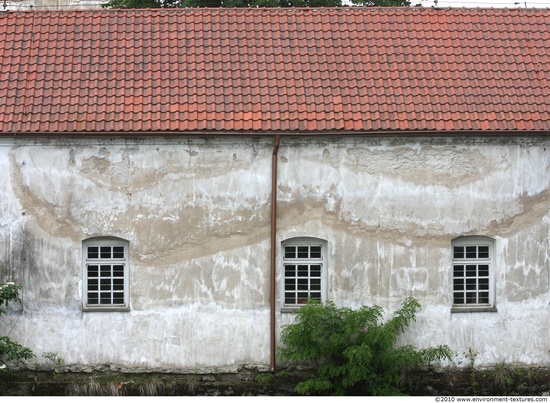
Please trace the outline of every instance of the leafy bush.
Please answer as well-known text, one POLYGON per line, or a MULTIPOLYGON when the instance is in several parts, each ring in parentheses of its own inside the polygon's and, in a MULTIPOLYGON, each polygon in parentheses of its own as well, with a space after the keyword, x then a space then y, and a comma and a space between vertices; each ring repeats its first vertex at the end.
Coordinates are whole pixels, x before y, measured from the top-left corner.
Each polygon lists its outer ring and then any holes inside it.
MULTIPOLYGON (((12 339, 8 336, 0 336, 0 371, 6 371, 9 369, 8 365, 12 363, 20 363, 35 356, 29 348, 23 346, 12 339)), ((10 302, 20 302, 19 292, 22 287, 9 282, 7 283, 0 283, 0 315, 6 314, 6 311, 2 308, 9 306, 10 302)))
POLYGON ((318 301, 310 301, 297 311, 298 323, 284 326, 281 334, 283 346, 279 348, 279 357, 293 361, 311 362, 315 364, 316 372, 312 377, 298 384, 295 390, 301 395, 401 395, 399 387, 403 376, 406 370, 420 367, 446 359, 451 359, 452 351, 445 345, 423 349, 418 349, 411 345, 396 346, 397 337, 408 327, 421 307, 416 299, 409 297, 387 322, 383 323, 383 309, 378 306, 364 306, 356 310, 336 307, 334 303, 329 301, 323 304, 318 301))

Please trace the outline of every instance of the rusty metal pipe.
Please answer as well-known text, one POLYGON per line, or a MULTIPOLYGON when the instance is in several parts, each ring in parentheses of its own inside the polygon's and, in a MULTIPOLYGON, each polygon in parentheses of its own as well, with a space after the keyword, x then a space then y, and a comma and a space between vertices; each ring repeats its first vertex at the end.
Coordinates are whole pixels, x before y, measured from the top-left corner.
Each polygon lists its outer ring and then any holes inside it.
POLYGON ((280 135, 275 135, 274 140, 274 145, 272 157, 272 179, 271 202, 271 248, 270 271, 270 344, 271 362, 270 369, 273 374, 276 370, 276 322, 275 318, 276 300, 276 257, 277 245, 276 246, 277 221, 277 163, 280 140, 280 135))

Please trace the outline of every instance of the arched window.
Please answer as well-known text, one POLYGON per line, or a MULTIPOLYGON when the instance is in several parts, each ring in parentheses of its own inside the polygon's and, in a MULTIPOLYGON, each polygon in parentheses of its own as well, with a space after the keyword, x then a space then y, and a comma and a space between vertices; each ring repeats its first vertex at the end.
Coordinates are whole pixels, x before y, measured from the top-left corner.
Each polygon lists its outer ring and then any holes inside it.
POLYGON ((303 305, 310 299, 324 301, 326 296, 326 252, 327 246, 326 241, 315 238, 292 238, 282 242, 282 248, 284 287, 283 306, 290 307, 303 305))
POLYGON ((129 245, 128 241, 119 238, 109 237, 91 238, 83 241, 83 310, 129 310, 129 260, 128 255, 129 245))
POLYGON ((453 294, 453 310, 458 311, 485 310, 494 308, 494 272, 495 268, 494 257, 494 240, 488 237, 482 236, 465 236, 457 238, 452 241, 453 294))

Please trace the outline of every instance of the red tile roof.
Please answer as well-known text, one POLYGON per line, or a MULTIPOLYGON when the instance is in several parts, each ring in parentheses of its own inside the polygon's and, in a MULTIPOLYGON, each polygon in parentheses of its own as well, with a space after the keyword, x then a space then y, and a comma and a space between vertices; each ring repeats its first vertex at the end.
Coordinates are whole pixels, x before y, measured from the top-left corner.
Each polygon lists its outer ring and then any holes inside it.
POLYGON ((333 8, 319 9, 283 9, 211 9, 8 12, 0 13, 0 136, 25 133, 126 132, 263 132, 284 131, 325 132, 524 131, 550 131, 550 9, 333 8))

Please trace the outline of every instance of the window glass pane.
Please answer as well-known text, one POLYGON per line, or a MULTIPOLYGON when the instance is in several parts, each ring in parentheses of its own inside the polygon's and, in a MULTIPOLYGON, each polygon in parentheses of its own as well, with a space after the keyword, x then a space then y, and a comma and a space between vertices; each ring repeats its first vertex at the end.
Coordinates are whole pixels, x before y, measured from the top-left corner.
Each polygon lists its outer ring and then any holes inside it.
POLYGON ((113 247, 113 258, 116 259, 123 259, 124 257, 124 247, 122 246, 117 246, 113 247))
POLYGON ((321 289, 321 283, 320 279, 312 279, 310 282, 310 287, 312 291, 320 291, 321 289))
POLYGON ((489 258, 489 247, 487 246, 479 246, 478 249, 478 258, 489 258))
POLYGON ((97 291, 98 289, 98 280, 96 279, 92 279, 88 280, 88 290, 91 291, 97 291))
POLYGON ((123 294, 124 293, 116 292, 114 293, 113 294, 113 303, 116 304, 122 304, 124 303, 124 299, 123 294))
POLYGON ((89 265, 87 268, 87 273, 88 277, 98 277, 99 269, 97 265, 89 265))
POLYGON ((99 256, 99 252, 98 247, 91 247, 91 246, 86 249, 88 250, 87 257, 89 259, 97 259, 99 256))
POLYGON ((488 290, 489 288, 489 282, 488 278, 482 278, 478 279, 478 284, 479 290, 488 290))
POLYGON ((308 277, 309 275, 309 266, 307 265, 298 265, 298 277, 308 277))
POLYGON ((454 289, 455 291, 464 290, 464 279, 454 279, 454 289))
POLYGON ((103 304, 111 304, 111 293, 107 292, 101 292, 100 295, 100 303, 103 304))
POLYGON ((111 257, 111 247, 109 246, 101 246, 100 249, 100 257, 103 259, 110 259, 111 257))
POLYGON ((310 276, 313 277, 320 277, 321 275, 321 265, 310 265, 310 276))
POLYGON ((310 257, 314 259, 318 259, 321 258, 321 246, 312 246, 310 249, 310 257))
POLYGON ((293 246, 286 246, 285 249, 285 258, 296 258, 296 248, 293 246))
POLYGON ((297 293, 298 297, 298 303, 306 303, 309 296, 309 293, 307 292, 299 292, 297 293))
POLYGON ((113 277, 123 277, 124 275, 124 266, 122 265, 113 265, 113 277))
POLYGON ((90 292, 92 293, 88 293, 88 304, 98 304, 99 302, 98 293, 96 292, 90 292))
POLYGON ((477 303, 477 293, 475 292, 466 292, 466 303, 477 303))
POLYGON ((321 298, 321 293, 317 292, 313 292, 315 293, 311 293, 310 298, 314 300, 319 300, 320 302, 321 298))
POLYGON ((285 279, 285 291, 288 291, 295 290, 296 279, 285 279))
POLYGON ((464 266, 462 265, 454 265, 453 267, 454 277, 464 277, 464 266))
POLYGON ((487 292, 480 292, 479 295, 479 301, 477 302, 487 304, 489 303, 489 293, 487 292))
POLYGON ((296 297, 294 293, 285 293, 285 303, 288 304, 295 304, 296 302, 296 297))
POLYGON ((111 279, 101 279, 100 283, 100 287, 101 291, 110 291, 111 289, 111 279))
POLYGON ((454 249, 453 257, 456 259, 459 259, 464 258, 464 247, 460 246, 456 246, 452 249, 454 249))
POLYGON ((454 293, 454 303, 457 304, 463 304, 464 302, 464 294, 462 293, 454 293))
POLYGON ((481 277, 488 277, 489 273, 489 266, 487 265, 478 265, 478 275, 481 277))
POLYGON ((309 247, 307 246, 299 246, 298 249, 298 258, 309 258, 309 247))
POLYGON ((467 246, 466 249, 466 258, 477 258, 477 247, 475 246, 467 246))
POLYGON ((100 268, 100 276, 103 277, 110 277, 111 275, 111 266, 109 265, 101 265, 100 268))
POLYGON ((466 268, 466 277, 473 277, 477 276, 477 266, 475 265, 467 265, 466 268))
POLYGON ((124 280, 122 279, 113 279, 113 290, 120 291, 124 289, 124 280))
POLYGON ((299 279, 298 282, 298 290, 303 291, 307 291, 309 288, 308 279, 299 279))
POLYGON ((285 277, 295 277, 296 275, 296 266, 294 265, 285 265, 285 277))

